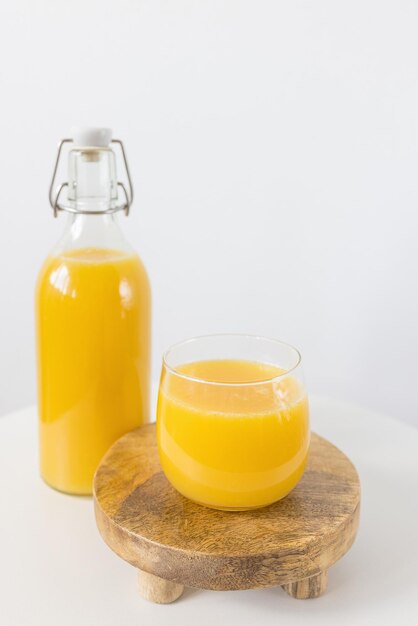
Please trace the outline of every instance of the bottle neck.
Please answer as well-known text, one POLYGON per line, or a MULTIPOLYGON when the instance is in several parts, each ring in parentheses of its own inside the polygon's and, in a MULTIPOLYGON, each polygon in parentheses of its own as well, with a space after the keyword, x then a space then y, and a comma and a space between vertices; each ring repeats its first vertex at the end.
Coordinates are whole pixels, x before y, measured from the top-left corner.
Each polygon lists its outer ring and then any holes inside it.
POLYGON ((112 150, 103 148, 84 148, 82 149, 74 149, 69 153, 68 170, 68 198, 79 211, 93 211, 100 212, 111 208, 118 199, 118 189, 116 173, 115 155, 112 150))
POLYGON ((68 169, 67 197, 71 211, 68 216, 66 228, 53 253, 60 254, 73 249, 93 248, 133 253, 133 251, 120 229, 113 210, 117 209, 118 195, 115 155, 110 148, 92 148, 85 147, 72 149, 69 154, 68 169))
POLYGON ((129 253, 133 252, 132 248, 125 237, 117 222, 117 217, 113 214, 72 214, 68 214, 67 223, 63 235, 59 241, 54 251, 55 254, 60 254, 69 250, 87 248, 97 248, 129 253))

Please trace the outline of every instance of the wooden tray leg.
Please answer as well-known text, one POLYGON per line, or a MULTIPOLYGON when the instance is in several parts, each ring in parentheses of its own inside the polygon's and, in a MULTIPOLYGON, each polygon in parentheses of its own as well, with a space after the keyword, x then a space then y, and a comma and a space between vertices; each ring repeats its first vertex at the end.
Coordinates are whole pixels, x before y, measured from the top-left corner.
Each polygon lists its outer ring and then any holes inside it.
POLYGON ((138 569, 138 587, 140 595, 147 600, 156 603, 164 604, 173 602, 181 596, 184 590, 184 586, 161 578, 152 574, 146 572, 142 570, 138 569))
POLYGON ((319 597, 321 595, 326 591, 328 579, 328 572, 325 571, 311 577, 303 579, 302 580, 282 585, 282 587, 291 597, 299 599, 306 599, 319 597))

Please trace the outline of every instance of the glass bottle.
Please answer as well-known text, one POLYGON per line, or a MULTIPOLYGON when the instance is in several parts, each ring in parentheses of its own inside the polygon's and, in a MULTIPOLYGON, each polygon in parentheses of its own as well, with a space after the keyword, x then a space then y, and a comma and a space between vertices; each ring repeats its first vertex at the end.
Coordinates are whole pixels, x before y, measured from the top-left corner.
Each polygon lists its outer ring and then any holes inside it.
POLYGON ((120 141, 111 139, 110 129, 75 129, 72 140, 61 141, 50 191, 50 199, 55 215, 60 211, 68 211, 68 221, 63 235, 44 263, 39 275, 36 288, 36 321, 40 455, 41 474, 46 483, 60 491, 76 494, 91 494, 93 475, 102 457, 111 444, 123 434, 149 421, 151 296, 148 277, 142 262, 125 238, 114 216, 120 209, 128 213, 132 199, 132 188, 123 145, 120 141), (62 146, 70 142, 68 158, 68 182, 61 184, 54 194, 54 187, 62 146), (114 148, 117 144, 122 149, 130 191, 117 180, 114 148))

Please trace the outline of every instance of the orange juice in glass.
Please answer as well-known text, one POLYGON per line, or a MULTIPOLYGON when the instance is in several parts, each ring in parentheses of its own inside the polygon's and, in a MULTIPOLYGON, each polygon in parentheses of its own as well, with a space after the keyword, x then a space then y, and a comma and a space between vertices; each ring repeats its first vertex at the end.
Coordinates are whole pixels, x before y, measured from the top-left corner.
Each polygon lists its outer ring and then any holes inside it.
POLYGON ((172 347, 164 355, 157 410, 157 432, 160 461, 167 478, 180 493, 199 504, 223 510, 246 510, 266 506, 282 498, 292 490, 301 478, 306 464, 309 446, 309 416, 307 396, 302 376, 300 355, 296 349, 279 341, 245 335, 214 335, 189 340, 172 347))

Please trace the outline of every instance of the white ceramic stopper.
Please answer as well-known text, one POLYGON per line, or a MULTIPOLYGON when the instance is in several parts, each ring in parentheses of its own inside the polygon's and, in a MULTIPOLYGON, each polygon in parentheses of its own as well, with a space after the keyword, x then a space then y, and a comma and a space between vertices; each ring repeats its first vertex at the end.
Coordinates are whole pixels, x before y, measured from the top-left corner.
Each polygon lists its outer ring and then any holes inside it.
POLYGON ((71 133, 72 139, 76 147, 108 147, 112 139, 112 130, 108 128, 90 127, 73 127, 71 133))

